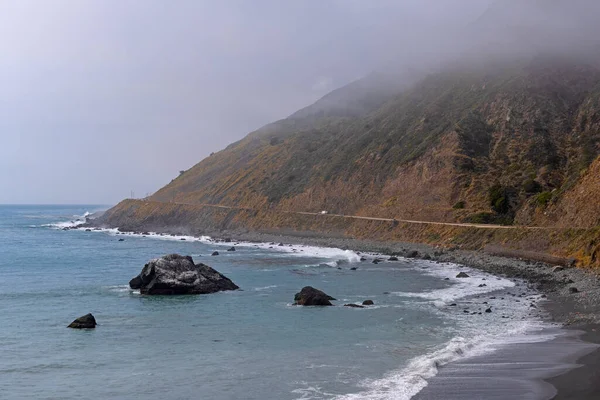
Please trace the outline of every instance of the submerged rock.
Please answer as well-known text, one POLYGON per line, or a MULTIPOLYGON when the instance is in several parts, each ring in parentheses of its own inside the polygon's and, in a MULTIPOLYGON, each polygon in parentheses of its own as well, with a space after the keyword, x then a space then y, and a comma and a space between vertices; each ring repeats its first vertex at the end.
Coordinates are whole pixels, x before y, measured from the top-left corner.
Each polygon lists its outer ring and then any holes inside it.
POLYGON ((457 278, 469 278, 470 276, 464 272, 460 272, 456 277, 457 278))
POLYGON ((192 257, 175 254, 171 254, 154 259, 145 265, 140 274, 132 279, 129 284, 132 289, 139 289, 141 294, 154 295, 202 294, 239 289, 232 281, 212 268, 202 263, 194 264, 192 257))
POLYGON ((218 256, 219 254, 219 252, 218 251, 214 251, 211 255, 212 256, 218 256))
POLYGON ((361 305, 359 305, 351 303, 349 304, 345 304, 344 307, 357 308, 365 308, 365 306, 361 305))
POLYGON ((97 324, 95 319, 93 315, 89 313, 85 315, 76 319, 70 324, 69 323, 68 328, 79 329, 91 329, 95 328, 97 324))
POLYGON ((310 306, 332 306, 330 300, 336 300, 336 299, 319 290, 314 288, 310 286, 306 286, 298 293, 294 296, 295 305, 310 306))
POLYGON ((232 252, 236 251, 235 247, 232 247, 226 250, 229 252, 232 252))

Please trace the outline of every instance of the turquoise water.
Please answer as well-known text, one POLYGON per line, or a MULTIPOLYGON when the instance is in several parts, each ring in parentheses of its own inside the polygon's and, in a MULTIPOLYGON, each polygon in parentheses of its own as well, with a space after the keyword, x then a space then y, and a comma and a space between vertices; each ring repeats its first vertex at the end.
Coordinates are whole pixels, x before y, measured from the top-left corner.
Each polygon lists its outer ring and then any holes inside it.
POLYGON ((438 366, 458 358, 487 351, 503 342, 516 340, 541 323, 523 307, 496 302, 494 316, 464 316, 465 303, 473 310, 483 307, 478 296, 510 289, 514 283, 456 266, 406 260, 378 265, 362 262, 350 251, 292 246, 237 244, 235 253, 224 251, 232 244, 220 245, 202 240, 116 235, 115 231, 91 232, 57 229, 57 224, 99 208, 92 206, 0 206, 0 398, 78 399, 83 396, 100 399, 409 399, 436 373, 438 366), (242 290, 208 295, 171 297, 145 297, 128 289, 127 283, 149 259, 168 253, 191 254, 196 262, 206 263, 232 279, 242 290), (293 294, 309 284, 339 299, 336 305, 372 299, 376 305, 365 309, 292 307, 293 294), (88 332, 65 328, 75 318, 89 312, 95 315, 99 327, 88 332), (473 275, 467 282, 453 278, 460 269, 473 275), (511 315, 511 322, 500 318, 500 314, 511 315), (210 257, 213 250, 221 251, 221 256, 210 257), (460 302, 459 307, 450 307, 451 302, 460 302), (487 287, 478 287, 484 279, 487 287))

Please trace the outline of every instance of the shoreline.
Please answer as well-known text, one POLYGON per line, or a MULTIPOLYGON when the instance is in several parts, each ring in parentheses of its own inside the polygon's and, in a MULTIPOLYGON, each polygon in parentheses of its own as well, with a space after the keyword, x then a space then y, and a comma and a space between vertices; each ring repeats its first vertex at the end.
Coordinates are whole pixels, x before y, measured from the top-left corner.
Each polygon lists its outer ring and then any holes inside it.
MULTIPOLYGON (((549 322, 559 323, 562 328, 575 333, 566 332, 565 336, 572 336, 572 340, 590 344, 600 344, 600 278, 593 272, 575 268, 559 267, 538 262, 495 256, 479 251, 448 249, 423 244, 399 242, 385 242, 313 235, 287 235, 252 232, 237 232, 229 234, 208 234, 217 242, 232 242, 240 241, 254 243, 281 243, 346 249, 361 252, 365 252, 450 263, 460 264, 499 276, 525 280, 533 288, 548 297, 541 307, 547 312, 549 322)), ((573 399, 588 400, 600 398, 600 374, 595 366, 600 362, 600 349, 589 346, 589 350, 581 352, 574 358, 573 354, 565 355, 564 363, 571 366, 552 374, 532 376, 532 383, 549 385, 556 390, 556 395, 549 398, 546 390, 544 399, 568 400, 573 399)), ((166 229, 157 233, 175 235, 180 233, 166 229)), ((415 399, 428 398, 417 395, 415 399)))

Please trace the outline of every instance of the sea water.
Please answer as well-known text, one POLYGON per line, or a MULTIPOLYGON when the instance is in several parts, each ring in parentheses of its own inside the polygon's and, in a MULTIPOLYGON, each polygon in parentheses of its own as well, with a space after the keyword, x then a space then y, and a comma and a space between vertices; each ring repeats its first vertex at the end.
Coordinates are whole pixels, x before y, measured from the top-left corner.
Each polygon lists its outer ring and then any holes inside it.
POLYGON ((120 234, 115 230, 93 231, 61 229, 80 223, 81 216, 101 208, 93 206, 0 206, 0 399, 78 399, 83 397, 106 399, 411 399, 447 363, 494 351, 507 343, 548 340, 542 316, 531 310, 530 301, 540 301, 539 295, 528 293, 529 301, 515 302, 510 295, 523 291, 525 285, 452 264, 403 259, 397 262, 371 263, 372 255, 363 263, 354 251, 293 245, 238 243, 216 243, 207 238, 120 234), (163 297, 144 296, 128 288, 128 281, 137 274, 148 260, 169 253, 187 254, 225 274, 242 289, 207 295, 163 297), (309 284, 335 297, 335 307, 293 307, 294 294, 309 284), (91 311, 99 324, 95 330, 76 330, 65 328, 74 319, 91 311), (342 305, 372 299, 376 305, 360 309, 342 305), (459 271, 467 272, 471 278, 455 278, 459 271), (225 251, 234 244, 236 252, 225 251))

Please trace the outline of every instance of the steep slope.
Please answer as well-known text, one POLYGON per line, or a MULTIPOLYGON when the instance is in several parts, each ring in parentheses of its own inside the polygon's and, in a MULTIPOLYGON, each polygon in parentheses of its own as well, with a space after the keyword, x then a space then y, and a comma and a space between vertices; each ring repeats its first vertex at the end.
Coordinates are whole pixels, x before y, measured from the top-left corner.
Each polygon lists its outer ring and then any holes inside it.
POLYGON ((395 87, 395 97, 389 91, 365 90, 367 83, 354 84, 345 91, 357 95, 346 112, 341 101, 327 102, 328 98, 286 119, 270 125, 202 161, 152 196, 151 200, 232 205, 246 207, 316 211, 324 209, 340 213, 417 218, 448 221, 462 220, 511 222, 516 215, 517 223, 549 223, 538 215, 542 209, 558 201, 599 154, 598 101, 600 94, 600 71, 593 65, 552 57, 538 57, 529 61, 475 69, 462 67, 432 75, 403 91, 395 87), (551 200, 545 192, 555 191, 551 200))

